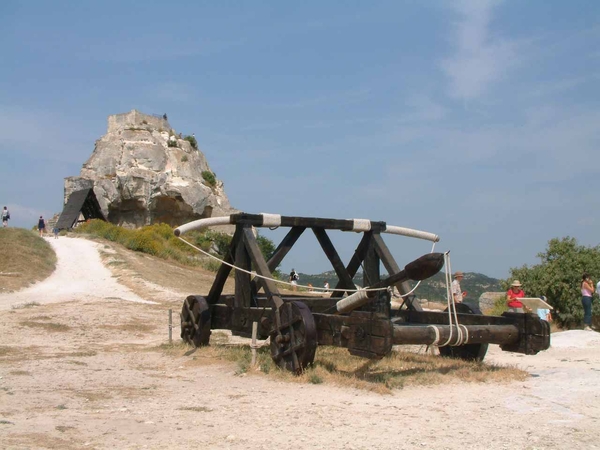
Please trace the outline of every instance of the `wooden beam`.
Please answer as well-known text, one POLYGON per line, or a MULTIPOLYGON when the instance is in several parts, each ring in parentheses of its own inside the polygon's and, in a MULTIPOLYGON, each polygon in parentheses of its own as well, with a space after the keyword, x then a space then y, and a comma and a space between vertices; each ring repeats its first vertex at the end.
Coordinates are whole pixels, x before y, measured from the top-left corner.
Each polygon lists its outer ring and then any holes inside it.
MULTIPOLYGON (((232 269, 231 267, 226 264, 221 264, 218 271, 207 298, 207 304, 215 304, 218 302, 223 290, 226 281, 232 269)), ((241 243, 241 227, 236 227, 236 230, 232 239, 228 250, 223 260, 230 264, 234 264, 236 248, 241 243)))
MULTIPOLYGON (((281 222, 280 226, 285 227, 295 227, 333 229, 345 231, 352 231, 354 226, 354 221, 349 219, 340 219, 318 218, 290 216, 281 216, 281 222)), ((263 216, 260 214, 252 214, 241 213, 231 215, 231 223, 236 224, 241 223, 251 225, 258 227, 263 226, 263 216)), ((371 225, 371 230, 384 231, 386 226, 385 222, 377 221, 370 221, 371 225)))
MULTIPOLYGON (((380 234, 374 234, 373 239, 373 244, 378 255, 387 271, 389 275, 400 272, 400 268, 396 262, 380 234)), ((422 311, 421 305, 416 301, 415 296, 405 296, 403 299, 408 308, 417 311, 422 311)), ((406 281, 395 284, 394 286, 398 289, 400 295, 406 295, 411 289, 410 284, 406 281)))
MULTIPOLYGON (((292 227, 284 238, 278 246, 273 254, 267 263, 268 268, 271 273, 276 269, 304 231, 306 229, 303 227, 292 227)), ((253 292, 258 292, 256 285, 256 280, 253 280, 252 282, 253 292)))
MULTIPOLYGON (((363 236, 356 249, 351 259, 346 268, 347 271, 352 278, 355 276, 362 263, 364 260, 370 239, 370 237, 365 233, 363 233, 363 236)), ((344 293, 340 291, 333 291, 331 298, 341 297, 344 293)), ((341 288, 341 284, 339 281, 335 287, 337 289, 341 288)))
POLYGON ((355 290, 356 288, 351 276, 350 276, 333 245, 326 232, 323 228, 312 228, 313 231, 326 255, 330 261, 340 281, 341 289, 348 289, 355 290))
MULTIPOLYGON (((418 345, 445 344, 449 339, 449 344, 457 343, 458 329, 455 325, 451 326, 445 325, 436 325, 435 327, 428 325, 395 325, 393 328, 393 341, 394 345, 418 345)), ((513 325, 461 325, 461 330, 468 335, 468 344, 478 344, 482 343, 499 344, 511 344, 519 341, 519 331, 517 326, 513 325)))
MULTIPOLYGON (((256 273, 266 278, 258 278, 257 282, 264 290, 266 294, 273 302, 274 307, 279 308, 283 303, 278 290, 275 284, 271 279, 273 276, 261 252, 251 227, 247 225, 245 225, 242 232, 244 245, 254 266, 256 273)), ((251 287, 248 284, 248 289, 251 287)))

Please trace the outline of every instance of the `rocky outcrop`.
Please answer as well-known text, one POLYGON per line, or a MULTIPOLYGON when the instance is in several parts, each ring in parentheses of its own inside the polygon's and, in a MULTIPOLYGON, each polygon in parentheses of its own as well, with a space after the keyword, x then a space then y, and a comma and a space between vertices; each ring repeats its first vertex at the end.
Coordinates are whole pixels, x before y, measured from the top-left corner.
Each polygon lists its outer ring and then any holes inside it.
POLYGON ((196 219, 230 214, 237 211, 230 206, 221 181, 217 180, 201 151, 196 148, 195 137, 183 138, 172 129, 166 117, 149 115, 133 110, 127 113, 108 116, 108 132, 97 141, 93 153, 84 165, 79 176, 65 178, 65 203, 73 191, 92 187, 103 212, 110 222, 128 227, 136 227, 160 222, 175 226, 196 219))

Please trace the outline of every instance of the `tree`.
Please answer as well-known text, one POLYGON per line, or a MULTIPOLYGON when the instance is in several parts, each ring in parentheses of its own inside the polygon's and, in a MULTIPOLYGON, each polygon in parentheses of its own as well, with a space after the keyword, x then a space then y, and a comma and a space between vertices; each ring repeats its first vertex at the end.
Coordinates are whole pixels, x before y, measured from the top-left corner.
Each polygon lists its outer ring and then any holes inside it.
MULTIPOLYGON (((569 328, 582 324, 583 313, 580 287, 583 273, 587 272, 593 277, 600 278, 600 246, 590 247, 578 245, 576 238, 567 237, 560 239, 556 238, 549 240, 546 252, 536 255, 541 259, 541 263, 530 267, 510 268, 511 277, 503 283, 506 290, 513 279, 519 279, 523 285, 527 297, 534 297, 545 296, 547 300, 554 308, 553 317, 560 325, 569 328)), ((593 305, 593 314, 600 313, 600 307, 597 300, 593 305)))

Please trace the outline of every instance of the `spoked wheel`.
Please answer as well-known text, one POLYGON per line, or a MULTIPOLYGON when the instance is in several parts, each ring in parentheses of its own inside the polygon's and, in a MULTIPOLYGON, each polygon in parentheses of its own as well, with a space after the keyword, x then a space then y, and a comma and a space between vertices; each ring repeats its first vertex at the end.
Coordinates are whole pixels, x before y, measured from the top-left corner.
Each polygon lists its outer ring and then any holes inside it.
POLYGON ((274 361, 280 368, 299 374, 314 361, 317 344, 315 321, 309 308, 303 302, 289 302, 284 304, 277 310, 273 310, 273 328, 270 334, 270 345, 271 355, 274 361))
POLYGON ((181 314, 181 338, 186 342, 197 347, 209 345, 211 330, 211 316, 209 307, 204 297, 190 295, 184 301, 181 314))
MULTIPOLYGON (((449 346, 439 347, 439 351, 442 356, 471 361, 482 361, 487 353, 489 343, 481 343, 479 344, 467 344, 459 346, 449 346)), ((472 306, 462 303, 455 304, 457 314, 482 314, 478 307, 472 306)), ((448 308, 444 311, 448 313, 448 308)))

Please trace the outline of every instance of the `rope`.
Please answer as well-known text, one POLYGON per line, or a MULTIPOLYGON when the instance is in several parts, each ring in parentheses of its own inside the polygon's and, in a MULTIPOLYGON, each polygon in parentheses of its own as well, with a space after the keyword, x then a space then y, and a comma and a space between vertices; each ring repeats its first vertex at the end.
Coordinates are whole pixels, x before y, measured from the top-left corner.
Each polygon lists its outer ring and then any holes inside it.
POLYGON ((434 346, 438 345, 440 338, 440 334, 439 329, 437 326, 433 325, 429 325, 428 327, 433 329, 435 333, 435 341, 428 345, 434 345, 434 346))
POLYGON ((458 346, 468 342, 468 329, 463 325, 459 324, 451 286, 452 282, 452 275, 449 252, 445 252, 444 255, 445 277, 447 292, 448 315, 449 329, 449 336, 445 343, 437 346, 441 347, 449 345, 458 346), (453 325, 456 324, 457 332, 456 341, 451 345, 453 334, 453 325))
MULTIPOLYGON (((254 271, 250 271, 240 268, 221 259, 203 250, 182 238, 180 235, 176 237, 183 242, 201 253, 211 258, 236 270, 250 275, 259 278, 290 286, 302 287, 307 289, 311 288, 310 286, 302 285, 298 284, 294 285, 291 283, 258 274, 254 271)), ((335 291, 344 292, 373 291, 383 291, 388 289, 388 287, 361 289, 330 289, 315 287, 311 289, 319 291, 331 292, 335 291)))

